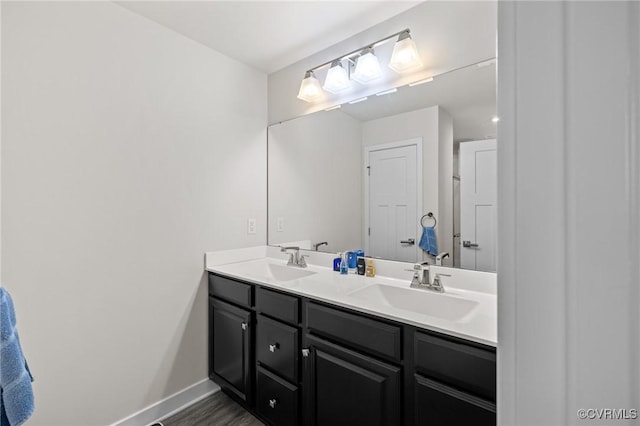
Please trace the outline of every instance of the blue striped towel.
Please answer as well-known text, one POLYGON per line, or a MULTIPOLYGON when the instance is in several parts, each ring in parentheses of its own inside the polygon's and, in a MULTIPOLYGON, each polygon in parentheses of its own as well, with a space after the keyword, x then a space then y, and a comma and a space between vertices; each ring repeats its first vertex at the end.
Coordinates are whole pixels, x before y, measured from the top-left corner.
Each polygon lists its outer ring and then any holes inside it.
POLYGON ((422 235, 419 243, 419 247, 429 254, 434 255, 432 256, 437 256, 438 252, 436 237, 435 231, 434 227, 423 227, 422 235))
POLYGON ((9 294, 5 289, 0 287, 0 419, 1 425, 19 426, 26 422, 33 413, 34 409, 34 396, 32 386, 33 377, 30 372, 21 348, 16 327, 16 318, 13 303, 9 294))

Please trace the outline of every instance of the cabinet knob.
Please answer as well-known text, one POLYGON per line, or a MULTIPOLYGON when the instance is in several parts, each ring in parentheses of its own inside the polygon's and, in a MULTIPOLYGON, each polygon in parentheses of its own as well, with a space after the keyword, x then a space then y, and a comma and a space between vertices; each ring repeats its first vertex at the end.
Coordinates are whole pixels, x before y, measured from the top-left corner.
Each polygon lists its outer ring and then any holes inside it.
POLYGON ((306 358, 309 356, 309 349, 302 349, 302 355, 305 359, 306 358))
POLYGON ((273 353, 274 352, 278 349, 279 349, 279 345, 277 342, 273 344, 269 344, 269 351, 273 353))
POLYGON ((247 330, 248 326, 249 325, 245 322, 242 322, 241 326, 242 330, 247 330))
POLYGON ((277 400, 275 399, 270 399, 269 402, 269 406, 274 409, 277 404, 277 400))

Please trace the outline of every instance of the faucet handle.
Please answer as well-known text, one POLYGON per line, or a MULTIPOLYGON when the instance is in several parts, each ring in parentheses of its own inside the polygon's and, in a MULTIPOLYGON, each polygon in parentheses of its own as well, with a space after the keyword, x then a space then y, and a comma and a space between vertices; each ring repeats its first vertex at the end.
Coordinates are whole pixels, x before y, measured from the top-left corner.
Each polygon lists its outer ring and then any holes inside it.
POLYGON ((307 265, 305 258, 309 257, 309 255, 300 255, 299 257, 298 266, 302 267, 306 267, 307 265))

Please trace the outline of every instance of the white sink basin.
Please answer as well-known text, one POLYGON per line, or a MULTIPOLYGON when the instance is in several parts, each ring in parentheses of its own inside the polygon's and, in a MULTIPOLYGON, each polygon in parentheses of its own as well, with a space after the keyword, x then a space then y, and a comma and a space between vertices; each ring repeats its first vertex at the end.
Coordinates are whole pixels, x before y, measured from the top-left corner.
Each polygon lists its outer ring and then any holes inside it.
POLYGON ((426 290, 398 287, 380 284, 376 284, 353 292, 349 296, 377 305, 388 306, 450 321, 458 321, 471 313, 479 304, 478 302, 471 300, 447 295, 446 293, 437 293, 426 290))
POLYGON ((288 281, 297 279, 316 274, 315 272, 304 269, 294 267, 290 266, 284 266, 272 264, 268 264, 268 269, 271 275, 275 280, 282 281, 288 281))
POLYGON ((259 279, 274 280, 281 282, 285 282, 294 280, 315 274, 317 273, 306 269, 289 266, 275 264, 262 261, 256 261, 254 262, 232 264, 225 267, 228 272, 235 273, 246 276, 252 276, 259 279))

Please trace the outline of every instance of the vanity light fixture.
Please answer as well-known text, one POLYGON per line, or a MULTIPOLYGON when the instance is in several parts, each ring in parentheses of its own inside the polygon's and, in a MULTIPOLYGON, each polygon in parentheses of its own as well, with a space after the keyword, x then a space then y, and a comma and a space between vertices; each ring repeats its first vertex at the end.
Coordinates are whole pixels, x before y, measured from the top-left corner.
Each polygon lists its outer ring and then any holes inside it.
POLYGON ((408 30, 399 35, 396 43, 394 46, 389 65, 391 69, 399 73, 411 70, 422 66, 417 48, 414 41, 412 39, 408 30))
POLYGON ((409 84, 410 87, 412 87, 430 82, 431 82, 435 79, 433 77, 429 77, 409 84))
POLYGON ((322 89, 330 93, 336 94, 348 89, 350 85, 350 80, 354 80, 362 84, 366 84, 383 76, 383 72, 379 60, 374 51, 375 48, 397 37, 394 47, 389 67, 397 72, 403 72, 415 69, 422 65, 414 41, 410 38, 410 29, 405 29, 391 35, 310 69, 306 72, 298 94, 299 99, 309 102, 318 101, 322 96, 322 89), (329 66, 325 82, 321 87, 313 72, 329 66))
POLYGON ((305 77, 302 82, 298 94, 298 98, 307 102, 312 102, 318 100, 322 97, 322 89, 319 82, 315 76, 314 72, 311 70, 305 73, 305 77))
POLYGON ((382 75, 382 70, 378 59, 375 55, 374 51, 372 47, 367 47, 362 52, 357 60, 355 70, 351 78, 361 84, 366 84, 373 80, 380 78, 382 75))
POLYGON ((336 60, 332 62, 331 66, 328 71, 323 87, 327 91, 331 93, 336 94, 345 90, 349 88, 349 78, 346 71, 342 65, 341 60, 336 60))

